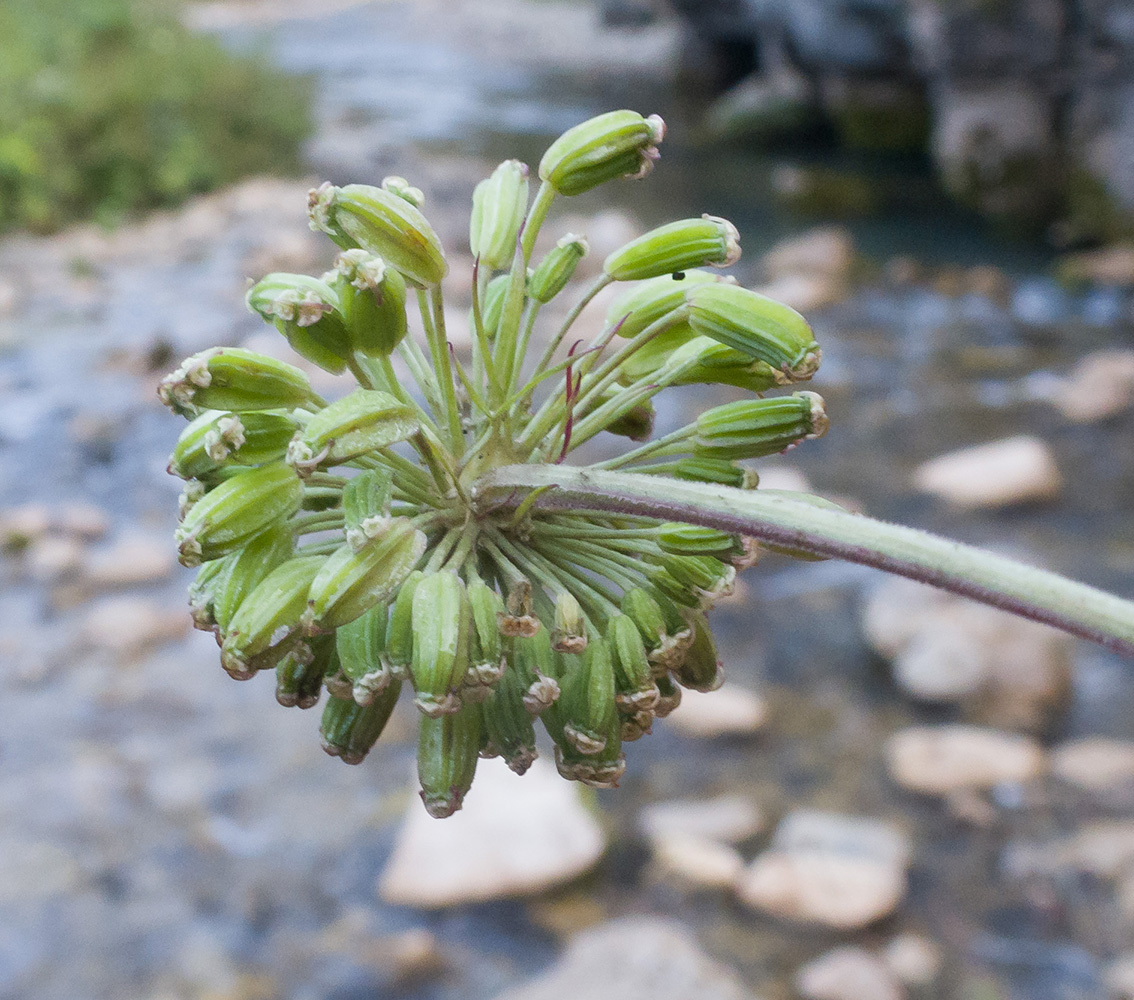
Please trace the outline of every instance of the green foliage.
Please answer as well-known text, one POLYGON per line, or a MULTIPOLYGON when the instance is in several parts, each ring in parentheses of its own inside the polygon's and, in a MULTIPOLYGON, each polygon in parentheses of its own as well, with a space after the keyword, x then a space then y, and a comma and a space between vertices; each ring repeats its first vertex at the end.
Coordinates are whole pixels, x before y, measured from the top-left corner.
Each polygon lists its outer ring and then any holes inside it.
POLYGON ((299 144, 311 129, 309 81, 283 75, 256 58, 233 56, 212 39, 191 33, 162 0, 5 0, 0 6, 0 230, 18 227, 46 231, 83 216, 112 224, 127 212, 174 203, 256 171, 295 171, 299 144))

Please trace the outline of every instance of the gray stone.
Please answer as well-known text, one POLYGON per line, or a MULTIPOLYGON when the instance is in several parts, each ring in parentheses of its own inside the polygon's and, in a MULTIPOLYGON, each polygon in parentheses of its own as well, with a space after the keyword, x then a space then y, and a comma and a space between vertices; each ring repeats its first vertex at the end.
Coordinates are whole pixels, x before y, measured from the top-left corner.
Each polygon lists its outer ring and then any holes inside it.
POLYGON ((911 847, 908 837, 896 827, 878 820, 816 811, 798 811, 789 815, 779 826, 770 849, 759 856, 741 875, 736 888, 742 903, 783 919, 846 930, 863 928, 892 913, 904 897, 911 847))
POLYGON ((528 983, 500 994, 495 1000, 612 1000, 751 1000, 752 995, 734 971, 708 957, 688 930, 676 922, 653 917, 634 917, 603 924, 575 936, 561 959, 547 973, 528 983))
POLYGON ((805 1000, 902 1000, 904 990, 886 963, 877 956, 860 947, 847 946, 834 949, 801 967, 795 977, 796 989, 805 1000))
POLYGON ((1020 435, 983 444, 971 446, 940 456, 925 463, 914 472, 913 481, 916 488, 939 497, 958 509, 995 509, 1019 503, 1049 500, 1058 496, 1062 488, 1062 478, 1050 448, 1041 439, 1028 435, 1020 435))
POLYGON ((889 772, 896 783, 906 789, 924 794, 945 796, 960 791, 990 789, 999 785, 1020 784, 1034 780, 1043 774, 1045 767, 1044 753, 1039 743, 1027 736, 964 725, 912 726, 897 733, 887 741, 885 752, 889 772))
POLYGON ((680 832, 666 832, 652 838, 653 862, 655 873, 661 877, 691 888, 724 889, 734 885, 744 866, 743 858, 734 847, 699 835, 680 832))
POLYGON ((766 723, 768 711, 766 702, 756 693, 738 686, 727 683, 716 691, 706 693, 689 690, 683 691, 680 706, 667 718, 667 724, 684 735, 704 738, 731 735, 747 735, 757 733, 766 723))
POLYGON ((1102 793, 1127 789, 1134 787, 1134 741, 1094 737, 1063 743, 1051 752, 1051 769, 1053 774, 1060 779, 1087 791, 1102 793))
POLYGON ((646 806, 639 815, 638 824, 643 833, 651 839, 672 834, 681 834, 700 837, 724 843, 737 843, 755 835, 763 829, 765 821, 760 808, 744 796, 722 795, 711 799, 692 799, 663 801, 646 806))
POLYGON ((943 960, 940 947, 929 939, 919 934, 907 932, 895 936, 883 949, 880 956, 893 974, 903 983, 911 987, 926 987, 933 983, 940 971, 943 960))

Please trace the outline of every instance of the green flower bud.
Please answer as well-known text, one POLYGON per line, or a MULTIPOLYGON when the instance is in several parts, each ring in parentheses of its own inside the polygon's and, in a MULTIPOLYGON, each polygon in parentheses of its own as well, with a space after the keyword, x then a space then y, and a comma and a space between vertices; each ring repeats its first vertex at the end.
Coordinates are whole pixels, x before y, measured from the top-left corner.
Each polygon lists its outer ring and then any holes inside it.
POLYGON ((715 641, 705 615, 694 611, 685 615, 693 634, 693 639, 682 662, 674 668, 672 672, 675 679, 685 687, 704 692, 716 690, 723 683, 724 675, 717 653, 715 641))
POLYGON ((310 634, 332 630, 357 618, 374 605, 391 599, 425 551, 426 537, 405 518, 396 518, 386 533, 356 552, 348 545, 343 545, 327 558, 311 585, 307 610, 304 614, 304 627, 310 634))
MULTIPOLYGON (((656 412, 651 399, 639 399, 604 426, 603 430, 616 435, 626 437, 633 441, 647 441, 652 434, 656 412)), ((616 398, 625 391, 621 386, 612 385, 599 395, 600 406, 616 398)))
POLYGON ((658 577, 662 576, 679 594, 684 604, 700 604, 700 599, 690 593, 686 586, 679 583, 664 569, 654 571, 650 576, 650 591, 664 619, 664 635, 661 644, 653 647, 647 640, 648 656, 655 678, 659 678, 682 661, 693 638, 692 631, 683 616, 683 608, 661 588, 656 585, 658 577))
POLYGON ((421 571, 415 570, 406 577, 388 613, 384 659, 396 679, 408 678, 413 654, 412 604, 414 593, 424 575, 421 571))
POLYGON ((789 307, 750 290, 724 283, 698 285, 689 290, 686 299, 689 306, 689 323, 696 334, 707 336, 771 366, 782 384, 809 379, 819 367, 821 353, 810 327, 801 315, 789 307))
POLYGON ((405 282, 399 272, 385 264, 382 258, 363 249, 357 248, 342 252, 335 260, 335 270, 327 275, 339 297, 351 348, 355 351, 371 357, 384 357, 390 355, 407 333, 405 282))
MULTIPOLYGON (((667 274, 630 286, 611 301, 606 312, 606 326, 617 327, 618 335, 628 339, 633 338, 662 317, 685 305, 687 293, 695 286, 722 282, 722 277, 704 271, 690 270, 680 274, 667 274)), ((693 336, 688 324, 681 324, 659 335, 670 341, 670 349, 693 336)))
POLYGON ((361 705, 367 705, 388 686, 393 678, 391 670, 382 660, 388 622, 388 605, 381 603, 373 606, 353 621, 339 627, 335 633, 337 653, 342 672, 352 685, 352 697, 361 705))
POLYGON ((424 715, 433 717, 458 711, 461 707, 459 692, 464 682, 469 662, 469 634, 471 623, 471 609, 463 582, 454 571, 442 571, 426 575, 417 585, 413 595, 412 612, 413 647, 412 651, 411 674, 416 695, 414 703, 424 715))
POLYGON ((324 675, 337 671, 333 636, 321 636, 306 642, 298 641, 276 665, 276 700, 281 706, 308 709, 316 705, 321 695, 324 675))
POLYGON ((531 716, 524 704, 523 698, 528 690, 516 669, 507 668, 495 686, 489 689, 481 705, 483 732, 485 743, 480 752, 481 757, 501 756, 512 771, 521 775, 526 772, 538 755, 535 744, 535 732, 531 716))
POLYGON ((643 639, 634 619, 625 614, 619 614, 611 617, 608 623, 606 640, 609 644, 614 669, 616 692, 616 704, 620 712, 630 715, 653 710, 659 696, 643 639))
POLYGON ((732 460, 698 457, 691 457, 678 460, 669 471, 677 480, 704 482, 746 489, 756 488, 758 477, 753 470, 748 470, 736 465, 732 460))
POLYGON ((260 410, 288 409, 318 404, 307 377, 300 369, 262 354, 237 348, 213 348, 186 358, 177 369, 161 381, 157 392, 164 403, 180 415, 193 416, 205 408, 240 412, 260 410))
POLYGON ((473 705, 455 713, 443 715, 439 718, 421 717, 418 744, 418 770, 422 800, 429 814, 435 818, 445 818, 460 809, 465 795, 473 782, 481 739, 481 714, 479 706, 473 705))
POLYGON ((478 183, 474 191, 470 224, 470 247, 474 258, 478 258, 481 265, 496 269, 506 269, 510 267, 517 248, 517 239, 527 211, 528 195, 528 167, 519 160, 505 160, 495 169, 490 177, 478 183))
POLYGON ((647 650, 654 650, 661 647, 666 637, 666 621, 659 603, 648 591, 641 587, 634 587, 624 592, 620 604, 623 615, 631 620, 637 628, 647 650))
POLYGON ((665 718, 675 710, 680 704, 682 697, 681 691, 669 674, 665 673, 657 678, 656 682, 659 690, 659 699, 654 711, 656 718, 665 718))
POLYGON ((539 165, 539 177, 563 195, 577 195, 609 180, 622 177, 640 178, 648 173, 658 155, 656 147, 665 135, 665 124, 656 114, 646 118, 635 112, 623 110, 599 115, 568 130, 547 149, 539 165))
POLYGON ((556 656, 551 646, 550 636, 547 629, 540 628, 531 636, 518 636, 512 639, 512 652, 510 668, 516 672, 524 692, 522 698, 525 708, 532 716, 541 715, 559 699, 561 691, 557 678, 558 670, 556 656))
POLYGON ((309 212, 312 229, 325 231, 343 249, 360 247, 380 256, 410 283, 420 287, 437 286, 447 273, 448 267, 441 245, 433 228, 417 208, 403 197, 390 191, 368 185, 349 185, 339 188, 326 183, 309 194, 309 212))
POLYGON ((690 269, 705 266, 725 267, 734 264, 740 258, 739 232, 729 221, 704 214, 700 219, 681 220, 658 227, 611 253, 604 262, 604 271, 612 280, 627 281, 647 279, 684 272, 690 269))
POLYGON ((564 660, 575 660, 560 682, 562 694, 557 707, 562 721, 564 738, 578 752, 587 756, 601 753, 617 717, 614 674, 609 648, 603 640, 588 642, 585 652, 578 657, 564 656, 564 660))
POLYGON ((204 478, 226 463, 252 466, 282 459, 297 426, 288 415, 270 412, 250 412, 242 415, 207 409, 191 422, 182 433, 168 463, 167 471, 184 479, 204 478))
POLYGON ((733 591, 736 574, 735 567, 711 556, 699 555, 666 555, 661 556, 661 563, 670 576, 685 588, 692 590, 695 594, 714 600, 730 595, 733 591))
POLYGON ((547 303, 556 297, 571 280, 579 263, 590 249, 585 237, 568 234, 558 240, 556 245, 544 258, 531 275, 528 282, 528 293, 533 300, 542 303, 547 303))
POLYGON ((657 565, 651 567, 648 571, 648 578, 656 597, 665 597, 676 605, 689 608, 701 606, 701 598, 686 581, 678 579, 666 566, 657 565))
POLYGON ((236 679, 248 679, 260 669, 275 665, 298 640, 296 633, 300 617, 305 607, 311 583, 325 560, 322 556, 293 557, 269 573, 241 603, 229 626, 221 648, 222 666, 236 679))
POLYGON ((325 407, 313 416, 288 448, 288 461, 302 471, 311 471, 319 465, 333 465, 347 462, 373 451, 408 439, 421 428, 411 406, 382 391, 359 389, 325 407))
POLYGON ((575 596, 567 591, 563 591, 557 597, 555 606, 554 623, 551 635, 552 648, 557 652, 580 653, 586 649, 588 642, 582 610, 575 596))
POLYGON ((342 503, 344 514, 346 539, 351 548, 357 551, 386 532, 391 525, 390 504, 392 493, 392 475, 386 468, 363 472, 348 481, 342 492, 342 503))
MULTIPOLYGON (((483 328, 489 340, 495 340, 503 314, 503 309, 510 281, 510 275, 502 274, 492 279, 488 284, 481 306, 481 316, 483 328)), ((469 326, 471 330, 474 326, 475 320, 470 310, 469 326)))
POLYGON ((657 536, 659 547, 664 551, 676 555, 711 556, 724 560, 743 554, 744 548, 738 536, 711 528, 677 522, 669 522, 659 526, 657 536))
POLYGON ((228 570, 216 595, 214 615, 221 635, 225 634, 242 603, 268 574, 292 557, 294 548, 294 532, 284 523, 277 523, 249 539, 239 550, 231 556, 228 570))
POLYGON ((789 396, 737 401, 712 408, 699 415, 693 451, 694 457, 732 460, 761 457, 781 452, 804 440, 824 436, 828 423, 822 398, 813 392, 800 392, 789 396))
POLYGON ((244 471, 211 490, 191 507, 175 533, 182 565, 193 566, 231 551, 275 522, 284 520, 299 508, 303 493, 302 483, 291 467, 280 461, 244 471))
POLYGON ((214 631, 217 627, 215 612, 216 597, 223 586, 226 575, 236 554, 202 563, 193 581, 188 588, 190 610, 194 628, 204 631, 214 631))
POLYGON ((321 724, 322 745, 325 752, 332 756, 338 757, 345 763, 355 765, 360 764, 380 736, 395 708, 401 687, 400 681, 394 681, 364 706, 351 699, 330 697, 324 709, 321 724))
POLYGON ((752 358, 707 337, 693 335, 687 323, 663 332, 626 359, 621 367, 620 380, 625 384, 644 379, 665 378, 668 385, 713 384, 727 384, 753 392, 761 393, 780 384, 778 373, 764 362, 752 358))
POLYGON ((381 188, 403 199, 416 208, 421 209, 425 202, 425 196, 422 190, 411 185, 406 178, 394 174, 381 179, 381 188))
POLYGON ((250 288, 246 297, 247 307, 275 326, 297 353, 325 370, 337 374, 342 372, 350 355, 350 340, 338 295, 331 286, 321 279, 299 274, 274 273, 266 276, 250 288))
POLYGON ((596 754, 584 754, 568 742, 556 743, 555 754, 558 773, 566 779, 579 781, 590 787, 601 789, 618 788, 618 782, 625 770, 625 757, 621 750, 621 723, 616 713, 612 714, 609 731, 604 736, 602 749, 596 754))

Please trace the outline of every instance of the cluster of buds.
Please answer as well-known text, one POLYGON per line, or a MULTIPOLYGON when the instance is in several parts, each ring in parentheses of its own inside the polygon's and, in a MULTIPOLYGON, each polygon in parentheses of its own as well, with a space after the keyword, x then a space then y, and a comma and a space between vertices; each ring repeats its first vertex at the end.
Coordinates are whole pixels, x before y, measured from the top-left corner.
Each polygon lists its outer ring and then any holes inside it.
POLYGON ((755 469, 741 464, 825 433, 826 417, 818 394, 790 389, 813 376, 821 356, 801 315, 714 272, 739 258, 738 233, 728 221, 708 215, 664 225, 614 252, 536 359, 527 356, 539 311, 567 288, 588 247, 584 237, 565 234, 540 261, 532 261, 535 239, 556 196, 575 195, 609 179, 645 175, 665 131, 660 119, 622 110, 583 123, 554 142, 539 166, 540 187, 531 200, 527 166, 508 160, 475 190, 470 231, 474 343, 471 364, 462 365, 446 340, 440 282, 449 270, 439 240, 421 210, 423 194, 399 177, 374 185, 322 186, 309 195, 310 223, 341 248, 332 269, 319 277, 272 273, 250 287, 247 306, 277 328, 300 356, 331 372, 352 372, 359 388, 331 402, 319 397, 300 368, 239 348, 216 348, 194 355, 160 383, 162 400, 188 420, 168 467, 186 481, 176 538, 182 564, 199 568, 189 596, 195 624, 216 634, 222 667, 237 680, 273 670, 279 704, 307 709, 325 698, 321 727, 324 750, 355 765, 372 749, 407 684, 419 714, 418 760, 422 799, 432 816, 445 817, 460 807, 481 757, 500 756, 519 774, 537 757, 536 719, 549 736, 561 775, 597 787, 615 787, 625 765, 624 748, 677 706, 683 688, 712 691, 723 676, 706 614, 756 555, 753 541, 718 530, 652 518, 541 506, 535 493, 516 509, 480 501, 476 481, 496 466, 560 460, 600 432, 622 435, 639 444, 596 467, 752 489, 759 485, 755 469), (722 384, 761 394, 708 409, 686 428, 652 439, 653 397, 670 385, 722 384), (574 319, 601 287, 623 283, 595 340, 560 356, 574 319), (407 334, 407 300, 420 310, 426 344, 407 334))

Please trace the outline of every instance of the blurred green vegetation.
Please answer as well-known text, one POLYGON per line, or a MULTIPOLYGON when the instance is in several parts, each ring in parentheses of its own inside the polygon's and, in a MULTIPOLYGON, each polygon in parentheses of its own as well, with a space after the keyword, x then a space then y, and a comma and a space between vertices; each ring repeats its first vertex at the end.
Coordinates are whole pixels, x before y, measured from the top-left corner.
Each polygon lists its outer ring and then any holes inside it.
POLYGON ((253 172, 287 173, 297 171, 300 145, 311 129, 311 81, 282 74, 257 57, 233 55, 212 38, 192 33, 177 20, 175 8, 162 0, 1 0, 0 5, 0 230, 22 227, 45 232, 77 218, 92 218, 110 225, 132 211, 171 204, 253 172))

